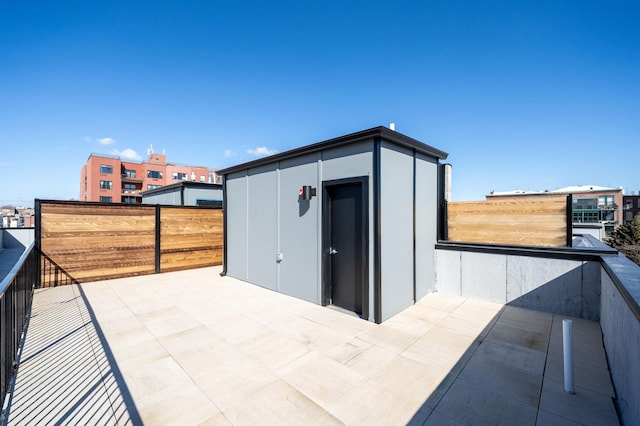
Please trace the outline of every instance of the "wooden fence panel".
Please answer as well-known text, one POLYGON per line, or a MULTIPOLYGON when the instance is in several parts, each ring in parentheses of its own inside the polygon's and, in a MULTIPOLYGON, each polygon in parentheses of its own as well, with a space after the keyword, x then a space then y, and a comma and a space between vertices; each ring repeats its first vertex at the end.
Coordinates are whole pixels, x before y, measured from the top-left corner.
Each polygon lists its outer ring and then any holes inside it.
POLYGON ((162 207, 160 213, 160 268, 162 272, 190 269, 208 266, 222 265, 223 239, 223 211, 218 209, 186 208, 162 207))
MULTIPOLYGON (((223 241, 223 211, 218 209, 186 207, 159 207, 160 223, 159 241, 156 227, 157 221, 157 207, 153 205, 126 205, 47 201, 38 201, 39 216, 36 234, 41 252, 52 262, 78 282, 85 282, 209 266, 222 265, 223 241), (159 254, 160 271, 156 270, 156 261, 159 254)), ((47 285, 52 279, 47 279, 42 281, 47 285)))
POLYGON ((149 206, 108 205, 72 203, 40 202, 40 250, 78 282, 84 282, 153 273, 155 269, 155 207, 149 206))
POLYGON ((458 202, 447 203, 448 232, 448 240, 462 242, 555 247, 567 246, 568 221, 567 217, 567 197, 548 197, 542 200, 458 202))

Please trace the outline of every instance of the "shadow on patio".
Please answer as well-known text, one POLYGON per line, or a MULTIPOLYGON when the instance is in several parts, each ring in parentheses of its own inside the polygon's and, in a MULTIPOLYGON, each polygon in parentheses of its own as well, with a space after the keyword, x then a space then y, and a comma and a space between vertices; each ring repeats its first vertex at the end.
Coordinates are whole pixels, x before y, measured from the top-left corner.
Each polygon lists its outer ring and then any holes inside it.
POLYGON ((142 423, 129 392, 84 292, 81 285, 69 285, 62 287, 37 290, 32 309, 32 313, 23 350, 20 358, 18 374, 12 398, 9 405, 8 424, 136 424, 142 423))

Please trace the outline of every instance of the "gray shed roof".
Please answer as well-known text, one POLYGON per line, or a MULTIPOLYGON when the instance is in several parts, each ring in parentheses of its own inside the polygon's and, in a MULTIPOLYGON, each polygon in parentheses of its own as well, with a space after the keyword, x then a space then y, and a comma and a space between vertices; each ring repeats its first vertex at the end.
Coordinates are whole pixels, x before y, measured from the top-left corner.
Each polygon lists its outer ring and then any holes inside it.
POLYGON ((205 182, 187 181, 181 181, 176 183, 162 186, 152 189, 144 191, 139 194, 144 195, 149 195, 167 192, 170 191, 181 188, 199 188, 210 189, 214 190, 217 189, 222 190, 222 184, 217 184, 205 182))
POLYGON ((247 162, 216 171, 218 174, 223 175, 271 163, 330 148, 376 138, 402 146, 407 148, 414 149, 418 152, 439 159, 447 159, 448 153, 425 144, 417 140, 382 126, 373 128, 335 138, 283 152, 270 156, 247 162))

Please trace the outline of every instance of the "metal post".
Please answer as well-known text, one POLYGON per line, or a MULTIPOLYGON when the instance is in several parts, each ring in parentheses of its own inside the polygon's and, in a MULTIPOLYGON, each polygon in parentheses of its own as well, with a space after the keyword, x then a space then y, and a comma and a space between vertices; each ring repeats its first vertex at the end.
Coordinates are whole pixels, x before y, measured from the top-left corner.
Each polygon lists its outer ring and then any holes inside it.
POLYGON ((566 393, 574 394, 573 360, 572 341, 572 321, 565 319, 563 322, 563 344, 564 366, 564 389, 566 393))

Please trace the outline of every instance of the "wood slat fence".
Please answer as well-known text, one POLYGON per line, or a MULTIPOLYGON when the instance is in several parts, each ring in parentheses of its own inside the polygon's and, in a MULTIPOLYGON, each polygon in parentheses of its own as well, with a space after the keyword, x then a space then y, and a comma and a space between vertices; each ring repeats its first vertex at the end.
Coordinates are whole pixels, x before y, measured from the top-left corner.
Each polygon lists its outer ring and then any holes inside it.
MULTIPOLYGON (((78 282, 84 282, 220 265, 222 261, 223 245, 223 213, 221 209, 202 207, 108 204, 36 200, 36 244, 44 256, 78 282)), ((43 288, 50 282, 43 276, 43 288)))
POLYGON ((447 202, 447 237, 448 241, 496 244, 556 247, 570 246, 572 237, 571 208, 572 204, 571 197, 561 196, 557 197, 547 196, 543 199, 535 200, 516 200, 465 202, 447 202))

